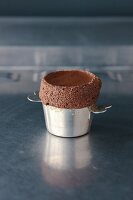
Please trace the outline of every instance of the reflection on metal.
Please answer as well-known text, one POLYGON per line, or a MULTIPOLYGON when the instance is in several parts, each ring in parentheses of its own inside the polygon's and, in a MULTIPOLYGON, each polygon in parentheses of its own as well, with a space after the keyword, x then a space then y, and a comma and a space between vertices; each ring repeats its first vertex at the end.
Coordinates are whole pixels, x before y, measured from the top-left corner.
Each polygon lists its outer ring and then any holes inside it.
POLYGON ((91 157, 92 159, 91 152, 90 143, 89 139, 89 135, 87 135, 77 138, 70 139, 68 138, 63 138, 57 137, 47 132, 45 138, 43 145, 42 164, 42 169, 44 178, 51 184, 63 186, 68 185, 79 185, 83 183, 86 179, 84 176, 84 172, 91 163, 91 157), (80 179, 80 181, 75 180, 74 182, 75 177, 74 174, 78 174, 78 179, 80 179), (68 171, 70 173, 68 177, 67 175, 68 171))
POLYGON ((13 72, 9 72, 3 71, 5 72, 0 72, 0 82, 16 82, 20 81, 20 77, 21 77, 20 73, 13 72))
POLYGON ((123 75, 122 77, 123 74, 119 72, 115 71, 117 72, 111 71, 107 71, 107 73, 110 79, 112 79, 112 80, 120 82, 123 81, 123 75))
POLYGON ((88 135, 83 136, 78 138, 69 139, 67 138, 63 138, 57 137, 47 132, 45 140, 44 155, 44 162, 52 168, 63 170, 64 169, 72 169, 70 168, 78 169, 86 167, 90 162, 91 156, 89 144, 89 139, 88 135))

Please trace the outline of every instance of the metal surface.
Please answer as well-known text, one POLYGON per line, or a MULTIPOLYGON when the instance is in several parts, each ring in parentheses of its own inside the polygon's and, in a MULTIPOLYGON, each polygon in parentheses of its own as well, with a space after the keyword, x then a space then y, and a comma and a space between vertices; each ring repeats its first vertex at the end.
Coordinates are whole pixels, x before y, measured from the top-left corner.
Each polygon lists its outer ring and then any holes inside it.
MULTIPOLYGON (((119 70, 118 68, 102 71, 98 69, 94 71, 103 80, 100 102, 105 103, 110 102, 113 106, 110 110, 102 115, 95 115, 90 133, 82 137, 74 138, 61 138, 48 134, 46 130, 42 108, 40 103, 33 104, 26 99, 29 92, 35 86, 30 72, 26 82, 24 78, 20 71, 21 79, 17 82, 1 82, 0 87, 0 175, 0 200, 46 200, 85 200, 89 199, 94 200, 129 200, 133 199, 133 147, 133 125, 132 121, 133 105, 133 70, 119 70), (121 77, 121 81, 111 78, 117 74, 121 77), (112 75, 110 79, 108 73, 112 75), (4 89, 4 83, 6 87, 4 89)), ((38 83, 36 83, 36 89, 38 89, 38 83)), ((28 76, 28 72, 25 74, 28 76)))
POLYGON ((83 183, 85 183, 86 179, 83 173, 89 165, 90 165, 92 156, 91 157, 91 152, 89 144, 89 139, 88 135, 83 136, 75 139, 68 139, 57 137, 48 133, 47 132, 45 136, 43 156, 42 163, 42 169, 43 175, 46 179, 49 184, 56 187, 66 188, 68 187, 72 188, 73 187, 78 187, 82 186, 83 183), (75 178, 72 176, 67 174, 70 170, 72 174, 73 173, 77 173, 78 174, 78 178, 82 180, 78 183, 75 178), (53 176, 54 174, 54 178, 53 180, 53 176))
POLYGON ((48 131, 53 134, 62 137, 76 137, 81 136, 85 134, 90 130, 92 119, 92 115, 88 108, 76 109, 64 109, 58 108, 51 106, 47 106, 43 104, 43 108, 45 117, 46 125, 48 131))
POLYGON ((89 143, 89 139, 88 135, 74 139, 69 138, 69 139, 57 137, 51 134, 48 133, 50 132, 46 132, 45 137, 44 145, 43 160, 44 162, 49 168, 57 170, 72 170, 81 169, 86 167, 90 164, 91 160, 91 155, 89 143), (82 150, 82 154, 81 156, 81 152, 82 150))
POLYGON ((133 200, 133 121, 132 117, 133 113, 133 29, 133 19, 102 19, 78 20, 72 23, 61 21, 57 23, 52 18, 51 22, 30 19, 29 21, 17 18, 16 20, 7 18, 0 20, 0 104, 0 200, 61 200, 133 200), (113 105, 111 110, 103 115, 96 115, 92 125, 90 134, 76 138, 59 138, 57 143, 56 136, 48 135, 46 130, 41 103, 33 104, 28 102, 26 98, 28 94, 39 89, 40 78, 44 71, 67 68, 71 68, 73 66, 82 67, 97 74, 103 81, 101 95, 98 104, 105 104, 109 102, 113 105))

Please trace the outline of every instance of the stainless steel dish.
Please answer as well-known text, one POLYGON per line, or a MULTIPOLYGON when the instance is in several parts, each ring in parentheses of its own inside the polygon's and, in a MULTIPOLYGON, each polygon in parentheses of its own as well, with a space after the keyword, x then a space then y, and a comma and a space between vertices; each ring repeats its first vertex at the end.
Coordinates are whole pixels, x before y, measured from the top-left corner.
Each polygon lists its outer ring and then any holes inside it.
POLYGON ((90 130, 92 118, 92 115, 88 108, 76 109, 63 109, 50 106, 47 106, 43 104, 43 107, 46 124, 47 130, 51 133, 58 136, 65 137, 77 137, 85 134, 90 130))
MULTIPOLYGON (((42 104, 43 106, 44 116, 46 124, 47 130, 54 135, 62 137, 76 137, 84 135, 90 131, 92 119, 92 113, 101 113, 106 112, 107 109, 111 107, 111 106, 96 106, 87 107, 79 109, 71 109, 59 108, 47 105, 42 104)), ((26 98, 29 98, 27 99, 33 102, 41 102, 41 100, 39 98, 38 92, 34 92, 34 94, 30 95, 26 98)))

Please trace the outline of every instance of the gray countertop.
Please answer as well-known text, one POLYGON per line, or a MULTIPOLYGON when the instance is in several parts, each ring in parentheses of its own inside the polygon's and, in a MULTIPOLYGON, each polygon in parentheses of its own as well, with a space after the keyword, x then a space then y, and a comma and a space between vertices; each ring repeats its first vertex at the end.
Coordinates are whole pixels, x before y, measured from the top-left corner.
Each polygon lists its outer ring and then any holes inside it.
POLYGON ((132 157, 133 153, 133 125, 132 121, 133 105, 133 94, 132 90, 133 80, 133 70, 122 70, 118 69, 104 70, 95 69, 95 73, 99 75, 103 82, 103 86, 99 102, 113 105, 112 109, 103 114, 96 115, 93 120, 92 128, 90 133, 82 137, 70 139, 56 137, 50 134, 46 130, 41 103, 36 104, 28 102, 26 98, 28 93, 38 88, 39 82, 34 83, 31 77, 27 78, 27 82, 21 78, 13 82, 7 81, 4 84, 1 78, 0 93, 0 179, 0 200, 40 200, 44 199, 49 200, 66 200, 70 199, 91 200, 129 200, 133 199, 133 161, 132 157))

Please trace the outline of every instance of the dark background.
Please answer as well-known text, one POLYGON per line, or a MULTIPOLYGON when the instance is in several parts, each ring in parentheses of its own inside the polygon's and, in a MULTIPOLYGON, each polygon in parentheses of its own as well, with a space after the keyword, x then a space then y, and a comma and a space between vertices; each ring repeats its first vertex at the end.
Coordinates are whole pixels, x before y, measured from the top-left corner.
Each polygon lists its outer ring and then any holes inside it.
POLYGON ((132 16, 133 14, 133 1, 131 0, 1 0, 0 3, 0 16, 132 16))

